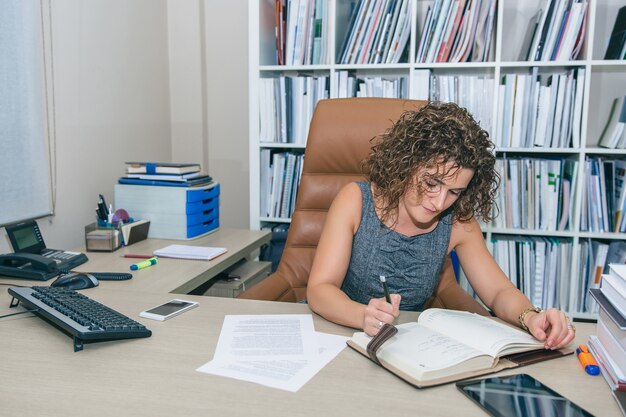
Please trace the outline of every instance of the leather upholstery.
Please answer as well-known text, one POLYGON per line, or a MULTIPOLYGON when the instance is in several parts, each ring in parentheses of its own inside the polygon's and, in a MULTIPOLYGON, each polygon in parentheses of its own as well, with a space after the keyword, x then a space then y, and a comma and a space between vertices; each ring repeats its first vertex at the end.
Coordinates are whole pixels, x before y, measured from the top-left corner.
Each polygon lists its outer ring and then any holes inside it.
MULTIPOLYGON (((239 298, 293 302, 303 301, 306 297, 306 287, 310 270, 327 212, 336 194, 347 183, 363 179, 361 162, 370 151, 370 139, 385 132, 403 112, 423 106, 425 101, 377 98, 351 98, 343 99, 322 100, 317 104, 311 123, 305 154, 303 170, 291 224, 282 256, 276 272, 258 284, 239 294, 239 298)), ((447 262, 435 296, 430 302, 429 306, 464 310, 487 314, 486 310, 459 286, 454 278, 451 262, 447 262)))

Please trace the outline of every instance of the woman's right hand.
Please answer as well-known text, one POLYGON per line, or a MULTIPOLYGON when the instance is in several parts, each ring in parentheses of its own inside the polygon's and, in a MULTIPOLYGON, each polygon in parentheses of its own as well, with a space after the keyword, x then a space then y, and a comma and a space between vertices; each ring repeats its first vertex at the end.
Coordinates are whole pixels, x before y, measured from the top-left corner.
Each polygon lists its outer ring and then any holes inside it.
POLYGON ((384 323, 393 324, 394 319, 398 317, 400 312, 399 309, 401 297, 399 294, 390 294, 391 303, 388 303, 385 298, 371 299, 366 307, 363 322, 363 331, 370 336, 375 336, 379 331, 384 323))

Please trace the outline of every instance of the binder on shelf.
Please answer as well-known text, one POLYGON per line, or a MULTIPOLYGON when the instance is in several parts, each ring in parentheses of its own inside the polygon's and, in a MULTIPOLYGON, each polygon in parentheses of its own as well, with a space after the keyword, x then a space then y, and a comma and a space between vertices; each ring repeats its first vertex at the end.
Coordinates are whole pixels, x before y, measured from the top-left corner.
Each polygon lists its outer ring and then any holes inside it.
POLYGON ((212 182, 212 178, 209 176, 203 176, 195 178, 187 179, 184 181, 156 180, 123 177, 119 178, 118 183, 121 184, 142 185, 155 186, 182 187, 190 187, 208 184, 212 182))

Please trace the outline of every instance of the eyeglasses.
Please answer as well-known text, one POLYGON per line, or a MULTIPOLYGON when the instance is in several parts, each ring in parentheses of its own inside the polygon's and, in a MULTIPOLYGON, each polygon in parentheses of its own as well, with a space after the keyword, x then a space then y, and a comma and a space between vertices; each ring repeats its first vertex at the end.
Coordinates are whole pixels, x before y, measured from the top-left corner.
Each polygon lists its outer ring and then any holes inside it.
POLYGON ((423 190, 426 194, 436 195, 440 193, 442 188, 442 181, 430 174, 425 173, 421 176, 418 187, 418 191, 423 190))
MULTIPOLYGON (((440 178, 428 173, 421 174, 421 176, 416 188, 417 193, 419 198, 419 196, 422 192, 431 196, 435 196, 440 194, 445 183, 440 178)), ((449 190, 454 196, 458 197, 462 194, 463 190, 449 190)))

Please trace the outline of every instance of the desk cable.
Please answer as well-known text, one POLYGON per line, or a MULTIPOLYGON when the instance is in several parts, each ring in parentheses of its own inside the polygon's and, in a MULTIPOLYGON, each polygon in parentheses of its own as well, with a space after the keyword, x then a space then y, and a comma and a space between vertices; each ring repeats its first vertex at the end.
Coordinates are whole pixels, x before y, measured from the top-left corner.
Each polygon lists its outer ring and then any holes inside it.
POLYGON ((12 313, 0 316, 0 319, 4 318, 21 314, 30 313, 34 313, 40 310, 38 309, 29 309, 20 312, 12 313))
POLYGON ((65 270, 61 270, 61 274, 63 275, 71 273, 82 274, 89 274, 93 276, 100 281, 114 281, 127 280, 133 278, 131 273, 107 272, 84 272, 72 271, 68 269, 63 269, 65 270))

